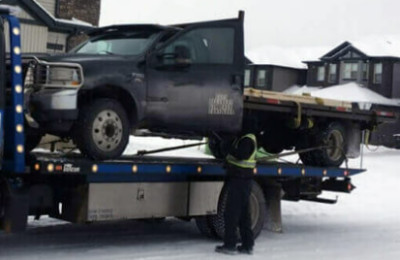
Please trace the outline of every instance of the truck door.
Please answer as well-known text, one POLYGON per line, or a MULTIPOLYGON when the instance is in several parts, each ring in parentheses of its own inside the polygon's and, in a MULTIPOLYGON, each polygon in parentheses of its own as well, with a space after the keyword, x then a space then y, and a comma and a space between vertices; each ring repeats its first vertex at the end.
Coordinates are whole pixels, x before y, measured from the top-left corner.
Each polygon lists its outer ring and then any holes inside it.
POLYGON ((211 131, 226 132, 236 132, 240 130, 242 121, 243 93, 244 52, 243 47, 243 20, 241 15, 238 19, 225 20, 192 24, 181 26, 182 30, 169 39, 153 52, 147 59, 147 115, 153 125, 163 128, 184 131, 193 131, 199 133, 207 133, 211 131))

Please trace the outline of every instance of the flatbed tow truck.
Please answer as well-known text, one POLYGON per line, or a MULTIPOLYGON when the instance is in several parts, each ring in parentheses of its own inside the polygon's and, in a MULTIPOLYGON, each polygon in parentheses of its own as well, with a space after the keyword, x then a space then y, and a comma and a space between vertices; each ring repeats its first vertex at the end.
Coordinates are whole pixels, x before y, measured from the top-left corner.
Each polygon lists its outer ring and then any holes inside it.
MULTIPOLYGON (((10 28, 11 91, 10 95, 5 95, 5 50, 3 26, 0 26, 0 140, 2 151, 0 177, 0 228, 6 232, 17 232, 25 230, 28 216, 32 215, 38 218, 43 215, 78 223, 127 219, 146 219, 170 217, 176 217, 186 220, 195 219, 200 232, 210 237, 221 237, 223 233, 223 214, 225 209, 226 193, 223 187, 225 172, 222 161, 217 159, 191 158, 175 158, 155 156, 124 156, 114 160, 98 161, 85 158, 78 154, 67 154, 25 152, 24 145, 25 141, 23 103, 23 90, 21 64, 20 29, 18 19, 11 15, 9 8, 1 7, 0 12, 2 20, 7 20, 10 28)), ((349 178, 366 170, 334 167, 314 167, 297 164, 269 162, 260 161, 254 171, 254 183, 251 196, 251 207, 252 225, 255 235, 259 234, 265 224, 268 229, 277 232, 282 231, 281 214, 281 199, 296 201, 303 200, 327 203, 337 202, 318 197, 324 191, 351 192, 354 188, 349 178)))

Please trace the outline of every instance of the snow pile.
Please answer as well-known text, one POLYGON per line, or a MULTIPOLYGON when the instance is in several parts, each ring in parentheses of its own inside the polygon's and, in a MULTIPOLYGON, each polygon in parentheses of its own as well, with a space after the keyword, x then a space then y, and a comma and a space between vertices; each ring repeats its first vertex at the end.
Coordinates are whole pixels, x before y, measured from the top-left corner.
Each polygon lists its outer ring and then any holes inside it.
POLYGON ((265 64, 283 66, 295 68, 307 68, 307 65, 301 62, 307 60, 316 60, 323 53, 330 48, 324 47, 302 48, 287 48, 278 46, 268 45, 261 47, 257 48, 246 51, 246 56, 255 64, 265 64))
POLYGON ((298 95, 309 94, 314 97, 324 98, 359 103, 360 107, 368 108, 371 104, 394 105, 400 105, 400 101, 387 98, 377 93, 354 82, 345 84, 332 86, 324 88, 303 86, 302 87, 296 86, 291 87, 285 91, 285 93, 298 95))

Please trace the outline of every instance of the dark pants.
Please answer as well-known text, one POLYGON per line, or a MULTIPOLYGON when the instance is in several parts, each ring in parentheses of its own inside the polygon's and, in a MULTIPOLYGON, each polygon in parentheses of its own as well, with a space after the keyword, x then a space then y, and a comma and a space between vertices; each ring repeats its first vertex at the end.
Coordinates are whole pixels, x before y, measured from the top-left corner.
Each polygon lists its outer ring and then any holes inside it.
POLYGON ((243 247, 248 249, 252 249, 254 245, 253 233, 251 227, 251 221, 249 204, 252 182, 252 178, 229 177, 225 184, 228 192, 227 196, 227 200, 224 218, 225 224, 225 229, 224 246, 231 248, 235 248, 238 240, 237 233, 237 228, 239 228, 241 238, 243 247))

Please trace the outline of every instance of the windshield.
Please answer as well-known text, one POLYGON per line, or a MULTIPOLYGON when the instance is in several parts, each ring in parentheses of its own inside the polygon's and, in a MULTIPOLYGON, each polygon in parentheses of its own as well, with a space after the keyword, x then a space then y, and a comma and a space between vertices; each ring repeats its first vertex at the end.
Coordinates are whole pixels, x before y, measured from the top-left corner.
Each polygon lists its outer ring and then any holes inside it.
POLYGON ((156 32, 131 32, 129 33, 123 33, 107 35, 98 36, 90 39, 86 42, 70 52, 74 53, 88 54, 121 55, 137 55, 143 53, 151 44, 154 40, 157 34, 156 32))

